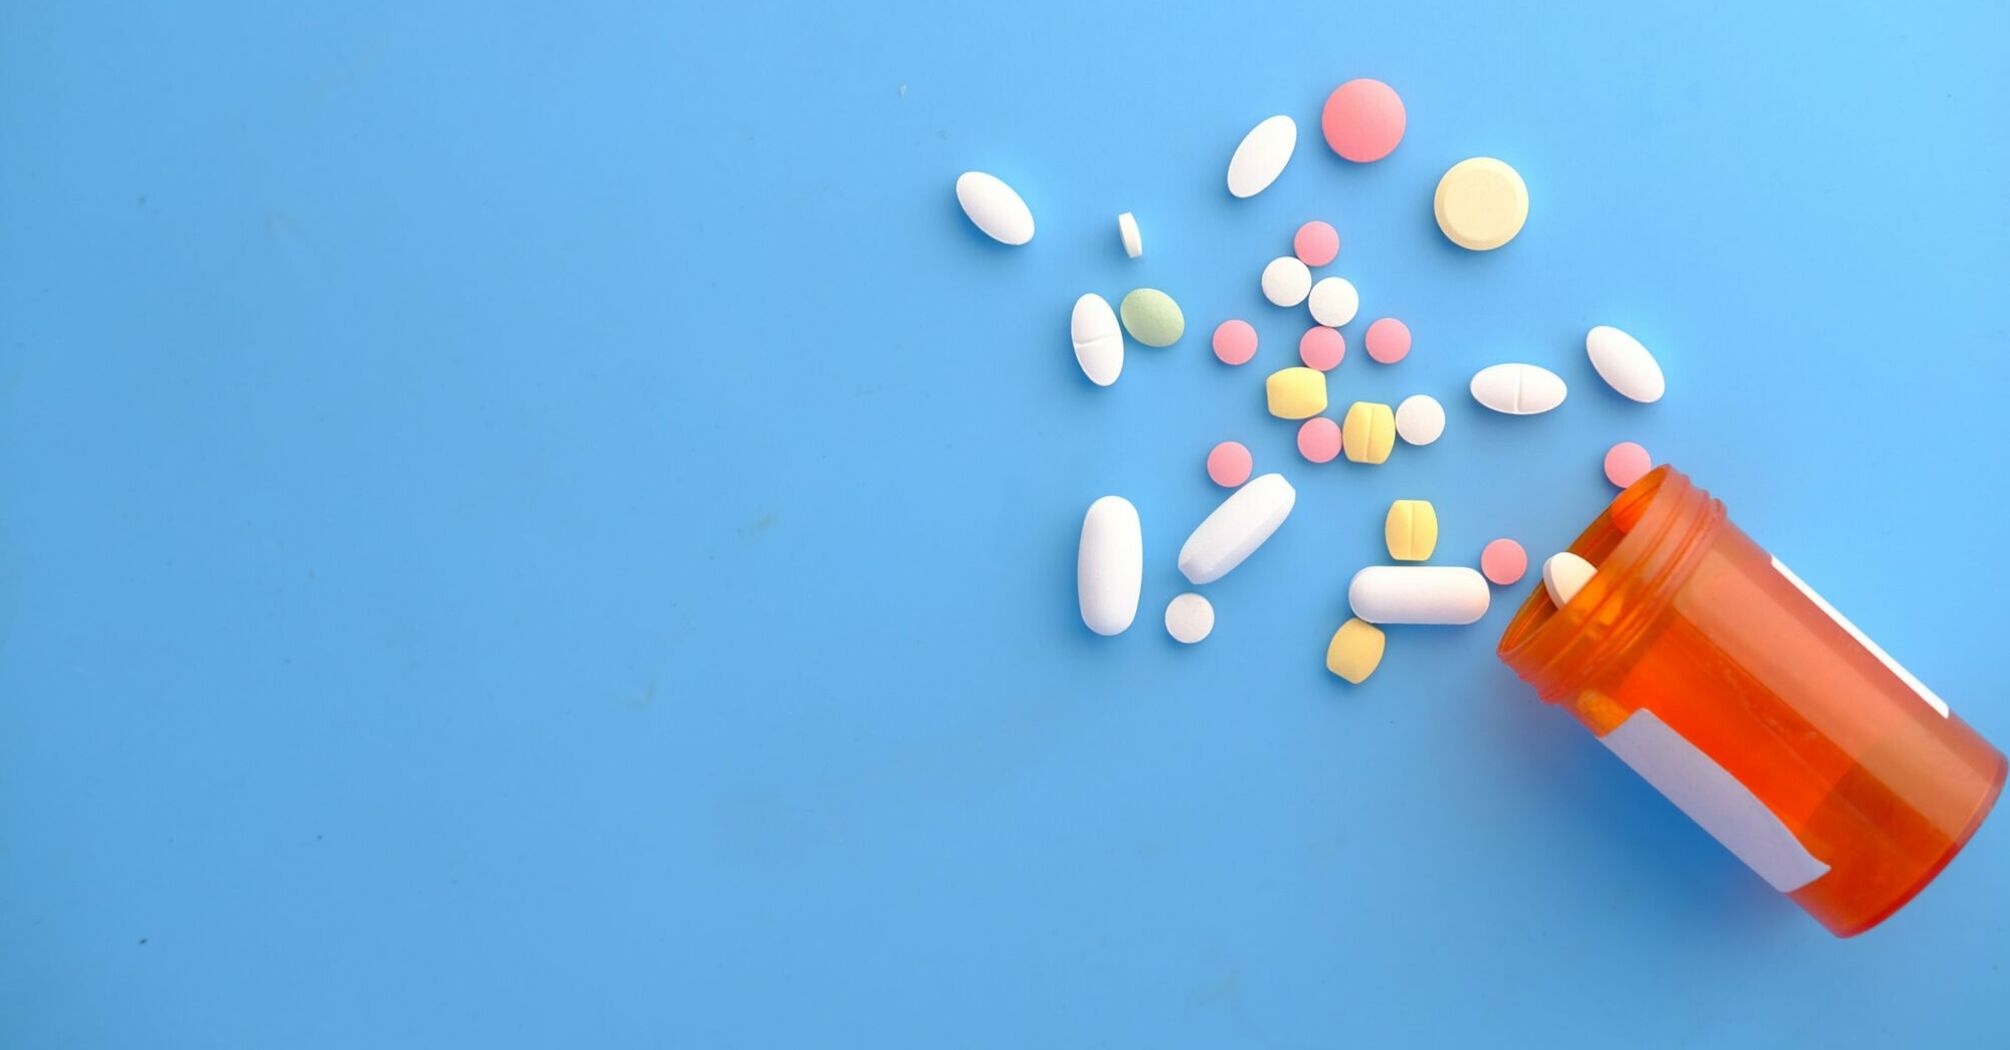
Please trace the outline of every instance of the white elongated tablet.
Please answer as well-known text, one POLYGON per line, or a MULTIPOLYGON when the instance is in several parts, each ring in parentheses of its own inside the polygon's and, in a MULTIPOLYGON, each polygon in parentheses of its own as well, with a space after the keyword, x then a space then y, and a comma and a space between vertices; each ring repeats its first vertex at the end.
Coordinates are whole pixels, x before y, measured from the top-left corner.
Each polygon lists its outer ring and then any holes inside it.
POLYGON ((1592 365, 1601 378, 1617 392, 1636 402, 1651 403, 1659 400, 1665 392, 1665 377, 1656 359, 1640 342, 1627 333, 1614 327, 1601 325, 1591 328, 1586 338, 1586 349, 1592 365))
POLYGON ((1078 549, 1078 598, 1083 621, 1095 634, 1114 635, 1128 629, 1134 618, 1141 590, 1143 552, 1140 520, 1134 505, 1120 496, 1105 496, 1092 503, 1084 518, 1078 549))
POLYGON ((1272 304, 1282 307, 1295 307, 1306 300, 1312 283, 1310 271, 1305 264, 1294 256, 1281 256, 1268 263, 1262 272, 1261 285, 1264 295, 1272 304))
POLYGON ((1498 412, 1513 415, 1529 415, 1543 413, 1555 408, 1565 400, 1568 388, 1560 377, 1544 368, 1527 364, 1509 363, 1490 366, 1476 373, 1470 384, 1471 395, 1483 406, 1498 412))
POLYGON ((1359 307, 1359 298, 1357 290, 1348 280, 1334 275, 1319 280, 1309 291, 1308 306, 1313 318, 1318 324, 1329 327, 1341 327, 1354 319, 1359 307))
POLYGON ((1190 582, 1198 586, 1218 580, 1240 564, 1275 532, 1295 505, 1295 490, 1282 475, 1273 473, 1251 480, 1226 498, 1191 534, 1179 552, 1178 567, 1190 582))
POLYGON ((1417 624, 1462 625, 1474 622, 1486 613, 1491 596, 1485 577, 1470 567, 1436 566, 1373 566, 1359 570, 1348 587, 1349 603, 1355 616, 1373 624, 1417 624))
POLYGON ((1596 568, 1583 558, 1573 553, 1566 551, 1555 554, 1545 561, 1542 572, 1543 583, 1552 602, 1560 609, 1566 605, 1596 573, 1596 568))
POLYGON ((1034 220, 1030 210, 1018 193, 1001 180, 987 173, 972 171, 959 176, 956 183, 956 194, 960 205, 970 219, 982 232, 1002 243, 1015 246, 1027 243, 1034 236, 1034 220))
POLYGON ((1397 434, 1407 443, 1419 446, 1429 445, 1439 439, 1445 429, 1446 417, 1444 408, 1435 398, 1420 394, 1405 398, 1396 408, 1394 417, 1397 434))
POLYGON ((1142 253, 1142 243, 1140 230, 1133 213, 1126 212, 1119 215, 1118 221, 1122 243, 1129 258, 1139 258, 1142 253))
POLYGON ((1071 313, 1071 339, 1078 363, 1087 377, 1098 386, 1109 386, 1115 382, 1121 371, 1124 359, 1123 339, 1117 316, 1108 302, 1097 294, 1089 293, 1078 298, 1071 313))
POLYGON ((1263 191, 1281 174, 1291 157, 1296 143, 1296 124, 1289 116, 1277 115, 1263 120, 1244 137, 1233 154, 1227 173, 1228 190, 1237 198, 1247 198, 1263 191))

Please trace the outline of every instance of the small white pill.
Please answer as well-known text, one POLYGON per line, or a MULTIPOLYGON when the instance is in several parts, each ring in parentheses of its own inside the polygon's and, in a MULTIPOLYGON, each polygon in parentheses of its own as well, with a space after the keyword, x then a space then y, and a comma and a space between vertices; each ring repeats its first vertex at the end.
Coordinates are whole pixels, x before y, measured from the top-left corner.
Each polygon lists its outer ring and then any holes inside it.
POLYGON ((1470 567, 1434 566, 1373 566, 1358 571, 1349 586, 1348 597, 1354 616, 1373 624, 1424 624, 1459 625, 1473 623, 1487 612, 1491 594, 1484 576, 1470 567))
POLYGON ((1078 363, 1087 377, 1098 386, 1109 386, 1115 382, 1121 371, 1124 359, 1123 337, 1115 311, 1105 299, 1093 292, 1078 297, 1071 314, 1071 339, 1078 363))
POLYGON ((1120 496, 1105 496, 1092 503, 1085 515, 1078 548, 1078 598, 1083 622, 1099 635, 1115 635, 1127 629, 1134 619, 1141 589, 1143 552, 1140 520, 1134 505, 1120 496))
POLYGON ((1353 284, 1342 277, 1331 276, 1320 279, 1309 291, 1309 309, 1316 323, 1328 327, 1341 327, 1355 318, 1359 307, 1359 296, 1353 284))
POLYGON ((1395 412, 1395 424, 1398 436, 1407 443, 1419 446, 1429 445, 1440 438, 1445 427, 1446 417, 1444 408, 1435 398, 1422 394, 1409 396, 1399 404, 1395 412))
POLYGON ((1133 214, 1129 212, 1119 214, 1118 221, 1122 243, 1129 258, 1139 258, 1142 253, 1142 244, 1140 230, 1133 214))
POLYGON ((1167 606, 1164 619, 1167 631, 1174 639, 1184 644, 1198 643, 1208 637, 1214 625, 1215 614, 1211 604, 1205 597, 1197 593, 1188 592, 1176 596, 1167 606))
POLYGON ((1566 551, 1555 554, 1545 561, 1542 572, 1544 586, 1552 602, 1560 609, 1566 605, 1596 573, 1596 568, 1583 558, 1570 552, 1566 551))
POLYGON ((1272 304, 1282 307, 1294 307, 1305 301, 1311 287, 1311 275, 1307 266, 1294 256, 1282 256, 1272 260, 1264 269, 1261 278, 1262 293, 1272 304))
POLYGON ((1029 208, 1017 192, 1001 180, 987 173, 972 171, 963 173, 956 181, 956 194, 963 211, 980 230, 999 242, 1011 245, 1023 245, 1034 236, 1034 220, 1029 208))
POLYGON ((1295 503, 1295 490, 1282 475, 1273 473, 1251 480, 1231 494, 1196 528, 1183 545, 1178 558, 1178 567, 1190 582, 1199 586, 1222 578, 1262 545, 1288 516, 1295 503))
POLYGON ((1289 116, 1277 115, 1260 122, 1243 138, 1232 156, 1227 173, 1227 186, 1232 195, 1238 198, 1247 198, 1263 191, 1281 174, 1295 149, 1296 124, 1289 116))
POLYGON ((1658 363, 1651 353, 1631 335, 1614 327, 1601 325, 1591 329, 1586 338, 1586 349, 1592 365, 1601 378, 1618 393, 1636 402, 1651 403, 1659 400, 1665 393, 1665 377, 1658 363))
POLYGON ((1565 400, 1568 388, 1560 377, 1544 368, 1527 364, 1509 363, 1490 366, 1476 373, 1470 384, 1471 395, 1483 406, 1501 413, 1515 415, 1539 414, 1555 408, 1565 400))

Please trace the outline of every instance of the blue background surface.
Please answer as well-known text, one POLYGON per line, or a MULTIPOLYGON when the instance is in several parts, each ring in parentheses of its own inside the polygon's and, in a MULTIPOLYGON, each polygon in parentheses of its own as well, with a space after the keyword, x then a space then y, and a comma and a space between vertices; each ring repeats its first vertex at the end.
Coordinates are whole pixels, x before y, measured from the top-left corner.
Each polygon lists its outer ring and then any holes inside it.
POLYGON ((1475 628, 1394 630, 1382 672, 1351 690, 1321 667, 1352 571, 1379 558, 1382 509, 1395 496, 1433 499, 1449 564, 1505 533, 1539 554, 1565 543, 1610 495, 1598 462, 1611 441, 1636 438, 1727 500, 1735 517, 2000 744, 2010 742, 2002 641, 2009 144, 2004 5, 1445 4, 874 6, 658 5, 144 5, 13 1, 0 12, 0 1046, 45 1047, 759 1046, 2005 1045, 2010 1039, 2010 832, 2000 814, 1934 886, 1884 929, 1841 943, 1774 894, 1491 656, 1519 586, 1475 628), (1437 395, 1451 411, 1447 437, 1378 468, 1304 464, 1259 394, 1306 322, 1259 299, 1257 273, 1309 217, 1333 220, 1364 302, 1335 400, 1437 395), (1227 437, 1295 481, 1299 508, 1257 557, 1213 587, 1215 636, 1183 651, 1157 627, 1183 537, 1219 498, 1200 464, 1227 437), (1130 634, 1092 638, 1074 611, 1073 549, 1083 507, 1110 491, 1133 499, 1146 525, 1145 603, 1130 634), (1447 165, 1475 153, 1508 158, 1532 186, 1532 219, 1505 251, 1469 256, 1436 234, 1428 197, 1447 165), (1132 352, 1114 389, 1084 382, 1065 337, 1075 296, 1168 289, 1190 320, 1181 344, 1132 352), (1363 74, 1402 92, 1410 132, 1388 161, 1349 167, 1317 138, 1324 94, 1363 74), (1660 353, 1672 393, 1643 409, 1598 386, 1580 343, 1592 323, 1620 324, 1660 353), (1461 393, 1477 366, 1521 358, 1555 367, 1574 393, 1549 417, 1491 418, 1461 393), (950 186, 973 167, 1016 185, 1040 222, 1028 248, 995 247, 964 223, 950 186), (1221 177, 1240 134, 1277 111, 1300 121, 1300 151, 1270 192, 1234 202, 1221 177), (1395 368, 1367 361, 1358 333, 1384 312, 1408 320, 1417 349, 1395 368), (1259 327, 1258 362, 1230 370, 1208 355, 1207 333, 1233 315, 1259 327), (1146 256, 1123 257, 1113 218, 1141 220, 1146 256))

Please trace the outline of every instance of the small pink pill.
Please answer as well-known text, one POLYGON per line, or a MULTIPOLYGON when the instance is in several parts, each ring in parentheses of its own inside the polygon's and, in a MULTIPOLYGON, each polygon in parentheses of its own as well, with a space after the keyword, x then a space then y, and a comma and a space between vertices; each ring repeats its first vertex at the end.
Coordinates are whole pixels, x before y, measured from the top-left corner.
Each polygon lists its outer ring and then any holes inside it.
POLYGON ((1403 322, 1395 318, 1386 317, 1377 320, 1370 325, 1364 337, 1364 346, 1371 359, 1382 364, 1393 364, 1406 357, 1411 347, 1411 333, 1403 322))
POLYGON ((1324 372, 1332 370, 1340 364, 1345 355, 1345 338, 1337 329, 1321 326, 1314 326, 1305 332, 1299 343, 1300 356, 1305 366, 1324 372))
POLYGON ((1402 139, 1406 124, 1406 114, 1401 98, 1387 85, 1377 80, 1362 78, 1343 83, 1329 96, 1322 113, 1321 124, 1326 141, 1337 154, 1348 160, 1363 163, 1379 160, 1391 153, 1402 139))
POLYGON ((1294 253, 1298 259, 1309 267, 1325 266, 1336 258, 1340 247, 1339 234, 1329 223, 1315 220, 1303 224, 1296 232, 1293 243, 1294 253))
POLYGON ((1622 442, 1610 447, 1604 458, 1604 472, 1609 481, 1623 490, 1652 470, 1652 458, 1643 446, 1633 442, 1622 442))
POLYGON ((1308 419, 1301 425, 1297 438, 1298 449, 1303 457, 1312 463, 1324 463, 1332 461, 1340 454, 1342 446, 1342 430, 1335 420, 1324 416, 1308 419))
POLYGON ((1224 441, 1214 446, 1207 459, 1206 468, 1211 481, 1225 488, 1235 488, 1244 483, 1251 474, 1253 463, 1250 451, 1238 441, 1224 441))
POLYGON ((1223 321, 1215 330, 1212 337, 1212 349, 1217 358, 1227 365, 1238 366, 1252 360, 1258 345, 1258 338, 1254 329, 1248 322, 1238 319, 1223 321))
POLYGON ((1520 581, 1526 573, 1528 562, 1525 550, 1517 541, 1507 538, 1498 538, 1488 543, 1483 550, 1480 559, 1482 573, 1494 584, 1504 586, 1512 585, 1520 581))

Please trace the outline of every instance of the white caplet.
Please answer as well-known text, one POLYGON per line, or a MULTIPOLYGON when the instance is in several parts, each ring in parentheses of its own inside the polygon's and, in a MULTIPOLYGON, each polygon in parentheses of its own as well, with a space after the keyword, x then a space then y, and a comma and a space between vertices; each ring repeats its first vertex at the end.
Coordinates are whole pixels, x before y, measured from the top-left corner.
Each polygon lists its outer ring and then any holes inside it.
POLYGON ((1227 497, 1191 534, 1180 551, 1177 567, 1195 586, 1210 583, 1229 573, 1267 540, 1288 516, 1295 503, 1295 490, 1282 475, 1273 473, 1252 479, 1227 497))
POLYGON ((1473 623, 1487 612, 1491 593, 1483 575, 1469 567, 1408 565, 1400 566, 1372 566, 1358 571, 1351 581, 1347 595, 1354 616, 1373 624, 1415 624, 1460 625, 1473 623))
POLYGON ((1470 392, 1476 401, 1494 411, 1512 415, 1529 415, 1543 413, 1555 408, 1564 401, 1567 391, 1564 381, 1554 373, 1535 365, 1516 363, 1492 365, 1476 373, 1470 384, 1470 392))
POLYGON ((1128 257, 1134 259, 1140 257, 1142 253, 1141 233, 1133 213, 1126 212, 1119 215, 1118 220, 1121 241, 1128 257))
POLYGON ((987 173, 972 171, 963 173, 956 181, 956 194, 963 211, 980 230, 997 241, 1009 245, 1024 245, 1034 236, 1034 220, 1029 208, 1017 192, 1001 180, 987 173))
POLYGON ((1247 198, 1263 191, 1282 173, 1296 146, 1296 124, 1289 116, 1277 115, 1260 122, 1243 138, 1232 156, 1227 173, 1227 185, 1231 194, 1238 198, 1247 198))
POLYGON ((1098 294, 1088 293, 1077 299, 1071 314, 1071 340, 1078 363, 1087 377, 1096 385, 1106 387, 1114 383, 1121 372, 1124 360, 1123 337, 1116 314, 1108 302, 1098 294))
POLYGON ((1617 392, 1636 402, 1651 403, 1659 400, 1665 393, 1665 377, 1656 359, 1640 342, 1627 333, 1614 327, 1601 325, 1590 329, 1586 339, 1586 349, 1592 365, 1601 378, 1617 392))
POLYGON ((1545 561, 1542 572, 1544 586, 1553 604, 1560 609, 1566 606, 1569 602, 1596 573, 1596 568, 1585 559, 1573 553, 1566 551, 1553 555, 1545 561))
POLYGON ((1140 520, 1134 505, 1120 496, 1105 496, 1092 503, 1085 515, 1078 548, 1078 598, 1083 622, 1099 635, 1115 635, 1127 629, 1134 619, 1141 589, 1143 552, 1140 520))

